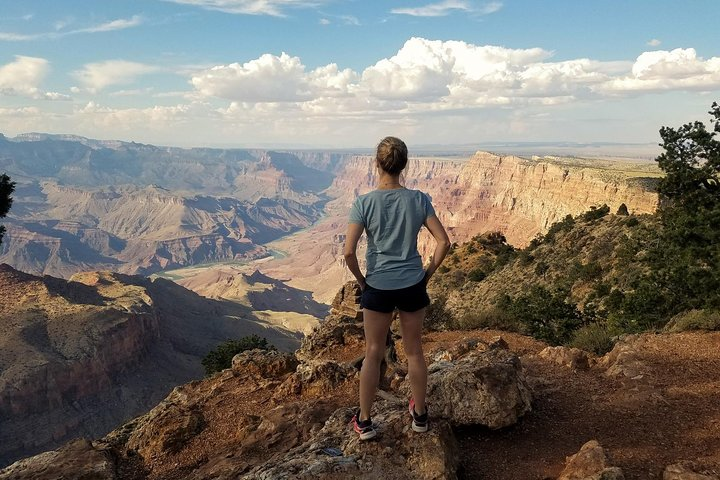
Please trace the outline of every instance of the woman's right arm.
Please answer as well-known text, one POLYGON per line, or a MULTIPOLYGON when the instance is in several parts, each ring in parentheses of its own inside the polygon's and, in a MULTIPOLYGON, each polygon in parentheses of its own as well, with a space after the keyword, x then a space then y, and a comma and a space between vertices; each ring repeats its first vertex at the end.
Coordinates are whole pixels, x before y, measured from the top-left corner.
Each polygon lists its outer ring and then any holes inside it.
POLYGON ((442 224, 436 216, 432 215, 426 219, 424 224, 436 241, 436 247, 430 261, 429 265, 426 270, 426 278, 429 279, 441 264, 448 252, 451 244, 448 236, 442 224))
POLYGON ((364 230, 364 226, 362 224, 350 222, 348 226, 344 248, 344 256, 347 267, 355 277, 362 291, 366 287, 365 278, 360 269, 358 259, 356 253, 358 242, 364 230))

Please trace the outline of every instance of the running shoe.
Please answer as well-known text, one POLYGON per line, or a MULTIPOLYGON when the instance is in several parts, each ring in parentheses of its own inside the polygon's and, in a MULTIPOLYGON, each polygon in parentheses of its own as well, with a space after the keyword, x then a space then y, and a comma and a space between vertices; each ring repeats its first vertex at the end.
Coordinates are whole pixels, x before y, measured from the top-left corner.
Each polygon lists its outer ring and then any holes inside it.
POLYGON ((415 405, 414 399, 411 398, 409 404, 409 412, 412 418, 412 428, 414 432, 423 433, 428 431, 428 416, 427 409, 424 414, 420 415, 417 414, 414 409, 415 405))
POLYGON ((359 408, 353 417, 351 422, 353 426, 354 431, 359 435, 359 440, 368 440, 376 437, 377 433, 374 427, 370 418, 363 421, 359 420, 360 414, 359 408))

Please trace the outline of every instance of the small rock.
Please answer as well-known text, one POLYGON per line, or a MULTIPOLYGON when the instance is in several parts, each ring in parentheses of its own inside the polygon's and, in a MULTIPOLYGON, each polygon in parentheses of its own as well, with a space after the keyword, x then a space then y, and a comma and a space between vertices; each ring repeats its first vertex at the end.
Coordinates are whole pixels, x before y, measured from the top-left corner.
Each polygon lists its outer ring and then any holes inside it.
POLYGON ((709 475, 698 473, 694 470, 698 469, 693 465, 685 462, 671 465, 666 468, 663 473, 663 480, 720 480, 720 477, 713 475, 709 475))
POLYGON ((568 367, 574 370, 587 370, 590 368, 589 357, 586 352, 577 348, 572 348, 561 346, 555 347, 547 347, 538 354, 539 357, 555 363, 561 365, 568 367))
POLYGON ((493 338, 492 338, 490 342, 488 344, 488 348, 491 349, 501 349, 508 350, 509 346, 502 336, 497 336, 493 338))
POLYGON ((557 480, 624 480, 624 475, 621 469, 610 465, 610 461, 605 451, 596 440, 591 440, 582 446, 579 452, 571 456, 566 459, 566 466, 557 480))
POLYGON ((272 350, 253 349, 239 353, 233 357, 232 364, 232 370, 235 375, 242 376, 256 376, 264 378, 269 378, 278 377, 295 370, 299 362, 293 354, 272 350))

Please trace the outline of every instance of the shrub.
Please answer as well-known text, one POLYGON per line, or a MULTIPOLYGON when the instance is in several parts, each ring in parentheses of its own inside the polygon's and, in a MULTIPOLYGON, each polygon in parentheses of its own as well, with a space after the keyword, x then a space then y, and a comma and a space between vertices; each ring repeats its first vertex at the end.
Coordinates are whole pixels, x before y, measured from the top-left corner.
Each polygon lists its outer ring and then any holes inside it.
POLYGON ((525 266, 529 265, 530 264, 534 261, 534 257, 527 249, 525 250, 520 251, 519 256, 518 255, 520 265, 525 266))
POLYGON ((566 302, 567 292, 562 290, 550 291, 545 287, 536 285, 527 293, 513 298, 506 295, 501 296, 496 302, 496 307, 506 313, 508 317, 524 325, 524 330, 534 337, 555 345, 563 344, 569 340, 574 330, 581 325, 581 316, 576 306, 566 302))
POLYGON ((592 323, 582 327, 574 332, 572 339, 569 345, 599 355, 603 355, 611 350, 614 345, 614 336, 607 325, 599 323, 592 323))
POLYGON ((424 325, 427 330, 436 331, 446 330, 450 328, 452 324, 452 315, 446 310, 446 297, 443 295, 438 295, 427 308, 424 325))
POLYGON ((627 208, 626 204, 622 203, 619 207, 617 211, 616 215, 623 216, 628 216, 629 214, 628 208, 627 208))
POLYGON ((629 227, 633 227, 638 225, 639 224, 639 220, 635 217, 631 217, 626 220, 625 225, 629 227))
POLYGON ((575 224, 575 220, 572 216, 568 214, 564 219, 560 221, 555 223, 549 228, 547 233, 543 236, 543 242, 547 242, 552 243, 556 234, 560 232, 567 231, 571 230, 575 224))
POLYGON ((486 278, 487 275, 482 269, 478 268, 469 272, 468 277, 469 281, 479 282, 486 278))
POLYGON ((583 221, 588 222, 601 218, 605 216, 610 212, 610 208, 607 204, 603 204, 603 205, 599 207, 591 206, 588 211, 580 215, 580 217, 583 221))
POLYGON ((270 350, 277 350, 274 346, 268 343, 266 338, 255 335, 243 337, 238 340, 229 340, 221 344, 215 349, 210 352, 203 358, 201 362, 208 376, 228 368, 232 367, 232 358, 237 354, 247 350, 257 349, 270 350))
POLYGON ((713 331, 720 330, 720 311, 716 310, 694 310, 683 312, 678 314, 673 317, 664 328, 665 331, 673 333, 681 332, 691 330, 704 330, 713 331))
POLYGON ((602 275, 603 270, 599 263, 595 262, 591 262, 583 265, 581 264, 578 269, 578 277, 585 281, 591 281, 598 278, 602 275))
POLYGON ((465 313, 462 317, 457 320, 453 326, 454 329, 465 330, 484 328, 494 329, 522 333, 526 333, 524 325, 501 309, 494 306, 478 311, 470 311, 465 313))

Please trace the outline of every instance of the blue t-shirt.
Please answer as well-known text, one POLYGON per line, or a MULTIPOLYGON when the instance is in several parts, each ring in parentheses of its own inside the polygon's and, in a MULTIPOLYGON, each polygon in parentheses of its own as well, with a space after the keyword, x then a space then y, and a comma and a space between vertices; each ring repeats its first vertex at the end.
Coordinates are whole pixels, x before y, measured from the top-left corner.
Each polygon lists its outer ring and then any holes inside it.
POLYGON ((418 190, 400 189, 375 190, 356 198, 350 210, 349 223, 363 224, 367 237, 367 251, 366 255, 367 265, 366 282, 375 289, 391 290, 409 287, 421 281, 424 275, 422 259, 417 249, 417 236, 426 219, 436 215, 428 195, 418 190))

